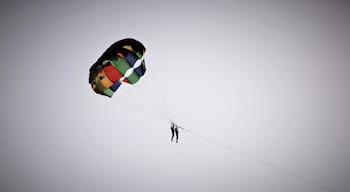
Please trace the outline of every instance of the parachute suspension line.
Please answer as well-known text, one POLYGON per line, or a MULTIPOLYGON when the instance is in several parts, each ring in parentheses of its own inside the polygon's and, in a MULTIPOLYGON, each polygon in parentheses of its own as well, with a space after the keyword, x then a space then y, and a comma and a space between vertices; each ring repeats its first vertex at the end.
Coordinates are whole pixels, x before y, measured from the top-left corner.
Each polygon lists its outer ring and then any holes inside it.
POLYGON ((159 95, 157 98, 157 95, 153 93, 152 88, 148 86, 145 85, 147 84, 143 84, 143 86, 139 85, 136 86, 141 90, 138 91, 142 92, 143 96, 144 94, 145 96, 151 104, 155 107, 169 119, 170 123, 172 119, 170 116, 167 112, 163 104, 159 102, 159 95))
POLYGON ((152 71, 153 75, 150 75, 151 82, 152 80, 154 85, 154 86, 157 90, 160 96, 161 100, 163 104, 164 105, 169 117, 170 117, 170 118, 172 122, 176 121, 174 119, 174 117, 171 112, 169 107, 161 90, 156 80, 156 79, 155 75, 156 76, 154 71, 152 71))
POLYGON ((113 97, 115 98, 122 103, 130 108, 132 108, 137 111, 141 111, 142 112, 159 120, 166 122, 168 122, 168 120, 164 118, 164 117, 157 113, 153 111, 148 110, 145 108, 133 102, 128 101, 120 95, 117 95, 120 97, 113 97))
MULTIPOLYGON (((133 86, 133 90, 137 92, 129 93, 131 92, 123 92, 115 96, 118 96, 122 98, 124 97, 125 104, 126 103, 130 103, 135 107, 142 109, 145 111, 151 112, 154 114, 155 114, 163 119, 168 119, 166 115, 164 115, 164 113, 156 109, 158 108, 155 107, 150 105, 146 105, 150 103, 147 102, 147 100, 144 95, 139 89, 140 89, 138 84, 134 84, 133 86), (143 99, 139 99, 135 100, 135 98, 141 98, 143 99), (126 95, 123 95, 124 94, 126 95), (140 102, 137 102, 138 101, 140 102)), ((170 120, 166 120, 167 122, 170 120)), ((131 86, 130 88, 132 88, 131 86)))
MULTIPOLYGON (((130 92, 125 92, 126 95, 128 99, 123 99, 130 102, 128 103, 132 103, 135 106, 141 109, 143 108, 143 109, 147 111, 151 111, 164 119, 166 119, 167 122, 169 122, 168 117, 160 110, 155 107, 155 105, 146 105, 148 104, 152 104, 151 102, 147 101, 147 97, 139 90, 141 89, 138 84, 134 84, 133 87, 134 90, 138 90, 132 94, 128 93, 130 92), (133 99, 131 98, 142 98, 142 99, 138 101, 143 101, 140 103, 137 102, 133 99), (139 96, 136 96, 137 95, 139 96)), ((117 96, 122 96, 122 94, 121 94, 117 96)))
POLYGON ((172 121, 176 121, 174 120, 174 116, 173 116, 169 107, 161 90, 156 80, 154 79, 156 78, 151 77, 152 81, 153 81, 155 86, 158 90, 159 93, 161 97, 161 99, 166 108, 168 113, 171 118, 172 121))
POLYGON ((143 89, 144 93, 148 96, 159 109, 166 115, 170 122, 172 121, 172 119, 167 110, 164 104, 163 104, 159 94, 155 89, 154 85, 152 84, 147 87, 145 86, 143 89))
POLYGON ((185 128, 181 127, 180 128, 180 129, 200 138, 212 144, 222 148, 225 149, 230 152, 241 156, 256 162, 262 164, 275 170, 300 180, 307 184, 315 186, 321 189, 326 192, 330 192, 334 190, 332 190, 315 181, 305 177, 299 175, 289 170, 273 164, 272 163, 265 160, 252 155, 239 150, 233 148, 227 145, 202 135, 185 128))
POLYGON ((134 98, 136 98, 132 96, 129 92, 125 92, 123 93, 127 95, 123 95, 122 93, 119 94, 117 98, 119 98, 119 100, 123 101, 123 103, 130 105, 137 108, 141 109, 145 111, 151 112, 153 114, 159 116, 163 116, 160 114, 152 108, 150 108, 146 106, 145 106, 133 99, 134 98))
POLYGON ((153 94, 151 93, 147 93, 147 91, 140 85, 136 84, 137 89, 141 94, 145 96, 148 102, 153 105, 153 107, 159 111, 167 120, 168 118, 168 122, 171 122, 171 119, 167 113, 165 112, 164 111, 159 103, 155 102, 153 98, 155 98, 153 94))
POLYGON ((164 122, 167 122, 167 120, 160 116, 152 112, 139 107, 134 105, 130 105, 130 104, 124 101, 119 98, 118 100, 122 103, 130 108, 132 108, 136 111, 139 111, 154 118, 164 122))

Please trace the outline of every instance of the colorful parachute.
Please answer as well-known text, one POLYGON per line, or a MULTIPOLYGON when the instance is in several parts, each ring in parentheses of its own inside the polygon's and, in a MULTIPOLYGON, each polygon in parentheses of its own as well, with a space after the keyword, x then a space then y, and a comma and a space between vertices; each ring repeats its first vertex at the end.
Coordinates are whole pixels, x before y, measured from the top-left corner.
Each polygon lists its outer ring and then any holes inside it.
POLYGON ((135 39, 127 38, 116 42, 109 47, 95 63, 91 66, 90 71, 89 78, 89 82, 92 88, 96 93, 110 97, 113 95, 123 82, 131 84, 135 84, 144 75, 146 70, 145 66, 145 62, 142 57, 146 50, 143 44, 135 39))

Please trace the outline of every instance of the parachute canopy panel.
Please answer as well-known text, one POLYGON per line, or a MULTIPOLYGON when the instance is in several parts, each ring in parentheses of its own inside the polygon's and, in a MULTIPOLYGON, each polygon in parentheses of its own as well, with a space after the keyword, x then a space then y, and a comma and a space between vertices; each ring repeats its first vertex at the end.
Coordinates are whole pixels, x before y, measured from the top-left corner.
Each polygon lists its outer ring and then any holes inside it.
POLYGON ((127 38, 116 42, 109 47, 95 63, 91 66, 90 71, 89 78, 89 82, 92 88, 96 93, 110 97, 116 92, 123 82, 131 84, 136 84, 145 73, 146 69, 145 62, 143 58, 146 49, 142 43, 134 39, 127 38))

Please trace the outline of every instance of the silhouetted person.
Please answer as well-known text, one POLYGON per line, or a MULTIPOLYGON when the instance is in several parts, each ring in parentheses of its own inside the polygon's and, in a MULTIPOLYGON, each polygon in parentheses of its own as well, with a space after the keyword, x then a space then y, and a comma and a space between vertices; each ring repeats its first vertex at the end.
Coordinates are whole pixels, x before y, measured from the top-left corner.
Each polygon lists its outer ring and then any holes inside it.
POLYGON ((174 123, 172 121, 171 125, 170 129, 171 127, 172 138, 171 136, 171 141, 173 141, 174 137, 175 135, 176 137, 176 143, 178 143, 179 133, 179 132, 178 128, 182 128, 180 127, 174 123))
POLYGON ((176 143, 178 143, 178 135, 179 131, 178 133, 178 128, 176 124, 175 126, 175 131, 176 139, 176 143))
POLYGON ((175 125, 172 121, 171 126, 171 132, 172 134, 171 141, 173 141, 175 129, 175 125))

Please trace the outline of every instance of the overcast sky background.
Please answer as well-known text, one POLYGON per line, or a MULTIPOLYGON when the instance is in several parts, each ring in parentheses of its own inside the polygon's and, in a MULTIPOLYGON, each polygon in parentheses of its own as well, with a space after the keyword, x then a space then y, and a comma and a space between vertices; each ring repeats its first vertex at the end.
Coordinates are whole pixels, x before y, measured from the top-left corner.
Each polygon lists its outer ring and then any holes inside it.
MULTIPOLYGON (((350 191, 350 85, 350 4, 336 1, 257 1, 183 1, 93 1, 89 2, 41 1, 1 1, 0 16, 0 81, 0 192, 48 192, 175 191, 291 191, 319 192, 323 190, 316 183, 335 191, 343 192, 350 191), (184 132, 180 132, 180 143, 171 143, 169 124, 122 102, 117 94, 111 99, 95 94, 88 83, 88 70, 106 48, 116 41, 129 36, 143 42, 147 49, 146 63, 148 70, 144 78, 137 84, 141 87, 157 82, 171 112, 178 123, 188 129, 314 182, 310 183, 223 148, 194 135, 184 132)), ((147 102, 146 98, 136 94, 135 87, 122 85, 119 92, 131 101, 147 102)))

